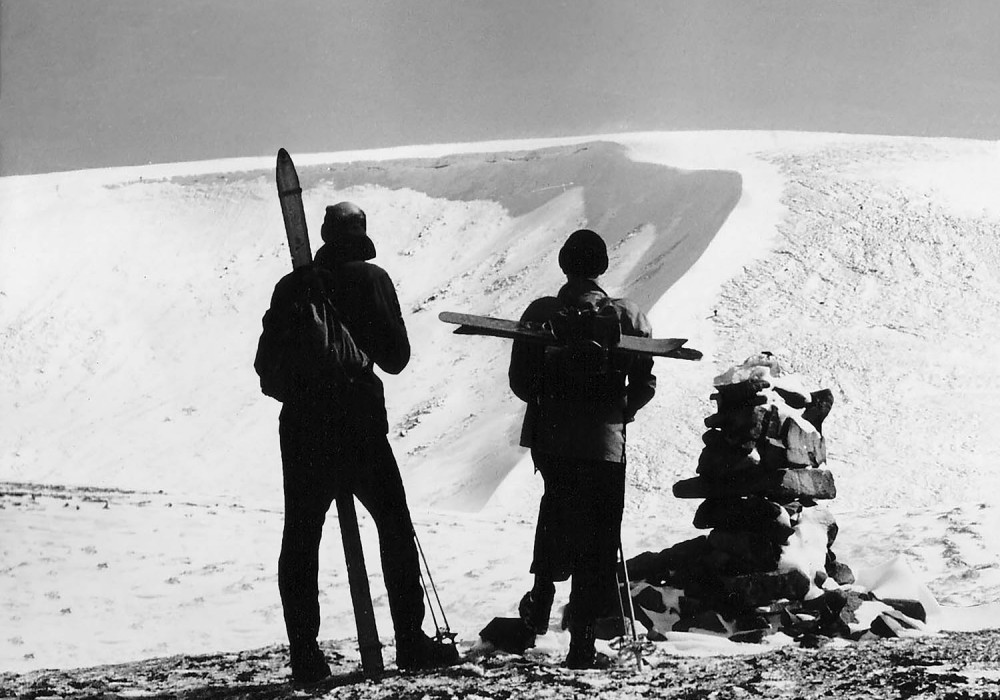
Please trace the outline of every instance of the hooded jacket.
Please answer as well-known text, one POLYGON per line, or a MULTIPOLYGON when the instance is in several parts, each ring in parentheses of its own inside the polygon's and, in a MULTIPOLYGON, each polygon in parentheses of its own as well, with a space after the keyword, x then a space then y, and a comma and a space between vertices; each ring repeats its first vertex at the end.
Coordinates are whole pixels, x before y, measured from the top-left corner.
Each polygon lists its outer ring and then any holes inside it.
MULTIPOLYGON (((410 344, 393 283, 388 274, 379 266, 362 260, 363 252, 327 244, 318 250, 314 263, 322 273, 333 304, 358 347, 381 369, 390 374, 399 374, 410 360, 410 344)), ((332 424, 343 428, 339 433, 357 438, 369 434, 387 434, 388 427, 383 384, 370 365, 360 376, 356 377, 345 395, 310 397, 304 402, 285 402, 281 415, 282 423, 297 416, 319 413, 333 418, 332 424)), ((281 293, 280 281, 274 295, 281 293)))
MULTIPOLYGON (((608 398, 596 398, 592 401, 568 401, 549 396, 545 391, 545 345, 516 340, 512 348, 509 375, 510 387, 516 396, 527 403, 519 444, 538 452, 570 458, 625 463, 625 425, 633 420, 636 412, 648 403, 655 393, 656 379, 652 373, 653 359, 647 357, 615 355, 613 360, 623 377, 621 391, 608 398)), ((622 334, 651 338, 652 328, 647 318, 635 303, 625 299, 611 299, 592 279, 570 278, 554 297, 543 297, 532 302, 521 316, 521 322, 547 322, 566 306, 611 307, 619 317, 622 334)))

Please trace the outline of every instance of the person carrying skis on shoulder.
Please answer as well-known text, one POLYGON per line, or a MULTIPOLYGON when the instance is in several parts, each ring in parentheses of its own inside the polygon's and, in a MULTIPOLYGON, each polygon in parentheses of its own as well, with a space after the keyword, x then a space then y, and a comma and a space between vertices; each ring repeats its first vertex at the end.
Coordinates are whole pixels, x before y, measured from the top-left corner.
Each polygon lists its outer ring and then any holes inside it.
POLYGON ((396 640, 396 662, 399 669, 410 670, 454 664, 458 659, 457 647, 429 638, 422 630, 424 607, 418 555, 412 522, 400 473, 387 437, 388 427, 383 385, 372 364, 391 374, 398 374, 409 364, 410 347, 396 292, 388 273, 368 261, 376 256, 374 244, 367 234, 365 213, 353 203, 343 202, 327 207, 321 233, 324 242, 313 264, 287 275, 275 286, 255 364, 265 386, 267 357, 281 354, 281 348, 267 348, 269 324, 281 324, 283 311, 292 307, 305 282, 319 287, 337 314, 353 358, 344 381, 324 381, 319 374, 306 372, 307 379, 275 395, 283 402, 279 423, 284 495, 284 525, 278 567, 279 588, 289 645, 293 681, 309 683, 328 677, 332 671, 317 643, 320 622, 318 595, 318 554, 325 517, 337 495, 345 489, 356 496, 374 519, 379 535, 381 561, 396 640))
POLYGON ((616 569, 624 504, 627 424, 653 397, 656 385, 652 358, 605 352, 620 334, 651 338, 652 328, 645 315, 633 301, 609 298, 596 279, 608 269, 607 245, 597 233, 582 228, 569 236, 559 252, 558 263, 568 279, 556 295, 533 300, 521 317, 522 322, 546 324, 567 341, 564 346, 551 346, 515 339, 509 367, 509 385, 515 395, 527 403, 519 444, 530 449, 535 469, 541 474, 544 484, 536 529, 532 565, 535 586, 521 600, 520 613, 527 626, 536 634, 546 632, 556 583, 572 578, 570 595, 571 639, 566 666, 581 669, 597 667, 608 661, 595 650, 595 623, 603 608, 617 596, 616 569), (602 343, 603 332, 610 341, 602 343))

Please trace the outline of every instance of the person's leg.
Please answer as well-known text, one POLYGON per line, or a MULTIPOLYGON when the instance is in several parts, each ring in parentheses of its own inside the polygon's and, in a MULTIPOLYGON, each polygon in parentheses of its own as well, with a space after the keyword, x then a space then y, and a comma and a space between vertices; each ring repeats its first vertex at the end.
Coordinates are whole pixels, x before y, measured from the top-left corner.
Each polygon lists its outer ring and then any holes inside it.
POLYGON ((396 637, 413 635, 421 629, 424 616, 423 591, 420 581, 420 563, 404 488, 395 459, 388 441, 383 438, 366 443, 359 454, 359 465, 354 491, 359 500, 373 518, 379 535, 380 557, 396 637))
POLYGON ((534 574, 533 587, 522 597, 518 607, 519 616, 534 634, 543 634, 547 631, 555 590, 554 582, 568 580, 572 567, 573 525, 568 518, 571 512, 573 488, 566 460, 558 456, 532 451, 533 464, 543 480, 544 490, 540 500, 534 540, 533 560, 529 571, 534 574))
POLYGON ((421 629, 425 612, 419 555, 414 536, 414 531, 399 470, 388 441, 383 438, 365 444, 359 463, 354 489, 355 494, 371 515, 378 529, 381 561, 395 633, 397 654, 396 662, 399 669, 410 670, 453 664, 458 660, 458 652, 453 644, 430 639, 421 629))
POLYGON ((458 649, 450 642, 445 644, 424 634, 424 590, 420 582, 420 561, 402 479, 388 440, 384 437, 364 443, 360 450, 354 493, 371 515, 378 529, 379 549, 393 627, 396 634, 396 665, 402 670, 413 670, 453 664, 458 660, 458 649))
POLYGON ((616 593, 615 571, 624 503, 624 465, 596 462, 579 464, 580 484, 579 514, 589 513, 580 522, 580 545, 571 584, 570 603, 572 620, 570 652, 566 664, 575 668, 588 668, 596 663, 595 635, 594 624, 616 593))
POLYGON ((544 634, 548 631, 551 608, 554 601, 555 585, 551 578, 543 575, 535 574, 533 586, 521 599, 518 606, 518 613, 520 618, 534 635, 544 634))
POLYGON ((317 643, 320 621, 318 594, 318 565, 319 549, 325 517, 334 496, 334 485, 329 477, 331 470, 320 444, 303 429, 305 421, 282 420, 280 435, 283 469, 284 507, 284 524, 278 566, 278 583, 289 644, 293 677, 297 680, 314 680, 330 674, 317 643))
MULTIPOLYGON (((595 639, 595 623, 597 615, 597 594, 601 578, 596 545, 600 528, 598 521, 599 513, 591 512, 578 525, 579 544, 574 563, 569 600, 569 616, 570 646, 566 664, 572 668, 589 668, 594 665, 596 656, 595 639)), ((588 466, 581 464, 581 497, 585 502, 577 502, 577 507, 592 506, 594 498, 592 493, 593 479, 588 466)))
POLYGON ((578 532, 581 516, 580 497, 576 462, 553 455, 532 452, 535 467, 543 478, 544 490, 539 506, 539 512, 535 535, 531 572, 550 581, 564 581, 568 579, 573 569, 579 543, 578 532))
POLYGON ((596 521, 598 525, 595 535, 595 569, 598 573, 596 605, 596 615, 608 615, 611 610, 618 612, 618 585, 616 575, 618 554, 621 543, 621 531, 624 507, 626 473, 625 464, 600 463, 596 472, 595 500, 592 504, 593 511, 597 514, 596 521))
POLYGON ((279 589, 289 641, 293 648, 298 644, 316 640, 319 631, 318 574, 318 553, 325 513, 323 509, 316 507, 313 501, 286 494, 285 499, 285 517, 278 568, 279 589))

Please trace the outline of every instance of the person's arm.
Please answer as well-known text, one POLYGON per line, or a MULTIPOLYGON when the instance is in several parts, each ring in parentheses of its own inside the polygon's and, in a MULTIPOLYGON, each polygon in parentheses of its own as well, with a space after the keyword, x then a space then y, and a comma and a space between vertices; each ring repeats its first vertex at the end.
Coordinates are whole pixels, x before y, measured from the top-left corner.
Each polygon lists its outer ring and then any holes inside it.
MULTIPOLYGON (((655 396, 656 384, 656 378, 652 373, 654 361, 652 357, 636 356, 630 365, 627 375, 625 419, 627 423, 634 420, 635 414, 645 406, 655 396)), ((644 337, 652 337, 652 327, 648 319, 640 309, 630 302, 627 307, 622 330, 623 334, 644 337)))
POLYGON ((411 350, 397 295, 391 279, 385 272, 372 277, 370 292, 374 303, 374 311, 371 318, 373 342, 369 354, 375 363, 384 371, 390 374, 399 374, 408 364, 411 354, 411 350))
MULTIPOLYGON (((521 340, 514 340, 511 352, 511 357, 508 375, 510 388, 517 397, 527 403, 533 403, 537 398, 540 388, 545 349, 544 344, 521 340)), ((537 322, 547 320, 548 316, 547 311, 555 298, 546 297, 533 301, 521 316, 520 322, 537 322)))

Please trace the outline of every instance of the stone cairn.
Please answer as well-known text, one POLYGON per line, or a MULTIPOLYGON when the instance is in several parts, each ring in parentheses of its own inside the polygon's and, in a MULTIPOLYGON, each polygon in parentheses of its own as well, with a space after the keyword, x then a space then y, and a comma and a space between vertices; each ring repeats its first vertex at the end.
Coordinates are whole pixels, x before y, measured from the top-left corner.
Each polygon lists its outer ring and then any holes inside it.
POLYGON ((839 527, 830 511, 818 503, 837 496, 833 475, 826 467, 827 450, 822 426, 834 403, 831 390, 808 391, 802 379, 787 372, 771 353, 761 353, 717 377, 711 399, 716 402, 717 412, 707 418, 697 476, 677 482, 672 489, 676 498, 703 499, 694 516, 694 528, 710 532, 656 553, 646 552, 628 561, 637 616, 654 640, 664 632, 700 630, 723 634, 736 641, 756 642, 779 630, 809 646, 829 637, 859 638, 869 632, 882 636, 898 636, 899 630, 916 628, 927 618, 916 601, 881 601, 880 613, 860 630, 855 610, 874 597, 856 587, 853 573, 832 551, 839 527))

